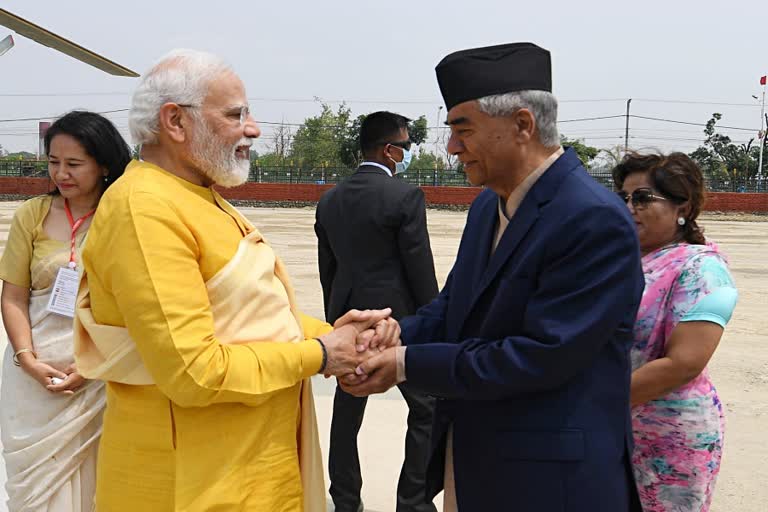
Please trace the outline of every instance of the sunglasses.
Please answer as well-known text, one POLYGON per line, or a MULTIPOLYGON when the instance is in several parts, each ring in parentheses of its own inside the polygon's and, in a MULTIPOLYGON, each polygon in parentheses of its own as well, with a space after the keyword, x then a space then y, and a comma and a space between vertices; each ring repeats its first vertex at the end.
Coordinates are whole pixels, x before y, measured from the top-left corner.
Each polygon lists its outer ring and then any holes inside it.
POLYGON ((652 189, 648 188, 638 188, 630 194, 624 191, 618 191, 617 194, 625 204, 626 203, 631 200, 633 207, 638 208, 645 208, 652 202, 661 200, 664 201, 669 201, 665 197, 654 194, 652 189))
POLYGON ((410 140, 406 140, 408 141, 404 141, 388 142, 384 144, 386 144, 399 147, 404 149, 410 151, 410 150, 412 143, 410 140))

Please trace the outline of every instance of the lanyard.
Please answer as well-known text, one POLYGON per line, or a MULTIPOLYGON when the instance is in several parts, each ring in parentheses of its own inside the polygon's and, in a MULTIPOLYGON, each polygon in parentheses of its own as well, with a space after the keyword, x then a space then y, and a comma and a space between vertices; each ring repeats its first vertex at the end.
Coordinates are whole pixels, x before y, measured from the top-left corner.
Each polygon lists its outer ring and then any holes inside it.
POLYGON ((76 255, 76 235, 78 230, 86 220, 96 212, 95 208, 75 221, 66 198, 64 200, 65 210, 71 229, 71 248, 70 257, 68 265, 69 268, 74 269, 76 266, 75 253, 76 255))

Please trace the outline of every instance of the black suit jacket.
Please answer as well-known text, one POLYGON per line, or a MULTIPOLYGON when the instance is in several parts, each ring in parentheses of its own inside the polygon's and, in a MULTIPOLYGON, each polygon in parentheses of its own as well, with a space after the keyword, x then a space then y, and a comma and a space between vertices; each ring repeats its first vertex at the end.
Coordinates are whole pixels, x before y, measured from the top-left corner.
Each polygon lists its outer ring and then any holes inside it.
POLYGON ((317 207, 315 229, 318 240, 319 273, 323 290, 326 319, 332 323, 350 309, 374 309, 391 307, 395 319, 411 314, 434 298, 438 291, 426 222, 424 194, 418 187, 389 176, 384 170, 374 166, 361 166, 357 172, 323 195, 317 207))

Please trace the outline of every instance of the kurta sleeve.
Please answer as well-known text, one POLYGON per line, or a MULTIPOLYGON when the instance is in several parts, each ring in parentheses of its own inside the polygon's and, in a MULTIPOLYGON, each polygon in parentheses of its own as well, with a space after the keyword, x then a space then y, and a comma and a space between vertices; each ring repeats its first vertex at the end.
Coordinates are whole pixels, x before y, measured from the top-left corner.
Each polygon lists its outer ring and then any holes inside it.
POLYGON ((199 248, 193 233, 182 221, 172 205, 151 193, 135 192, 127 198, 129 216, 110 227, 109 235, 100 237, 89 249, 92 270, 113 294, 126 326, 148 371, 161 391, 180 406, 206 406, 213 403, 234 402, 256 405, 268 399, 271 394, 290 387, 318 372, 322 362, 322 350, 319 343, 312 339, 294 343, 282 341, 236 344, 222 344, 215 338, 213 319, 204 280, 199 267, 199 248))
POLYGON ((0 263, 0 279, 23 288, 29 288, 31 284, 31 274, 30 267, 33 255, 33 242, 34 230, 37 224, 38 218, 37 200, 33 199, 24 203, 16 212, 13 218, 5 248, 0 263))
POLYGON ((332 332, 333 328, 330 324, 319 319, 300 313, 300 318, 302 329, 306 338, 316 338, 332 332))

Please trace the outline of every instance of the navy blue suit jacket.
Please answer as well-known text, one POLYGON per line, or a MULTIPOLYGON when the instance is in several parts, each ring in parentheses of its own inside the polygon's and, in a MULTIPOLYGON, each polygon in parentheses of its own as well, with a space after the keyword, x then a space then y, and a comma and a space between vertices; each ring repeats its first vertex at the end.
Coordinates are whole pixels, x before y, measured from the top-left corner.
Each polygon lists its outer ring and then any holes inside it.
POLYGON ((546 171, 527 194, 491 256, 491 248, 498 217, 498 196, 490 190, 483 190, 470 209, 457 258, 443 290, 435 300, 401 322, 406 354, 407 384, 438 397, 428 473, 428 495, 433 496, 442 489, 447 429, 454 425, 454 470, 459 511, 620 512, 634 509, 636 496, 630 465, 631 437, 629 399, 631 334, 644 284, 635 225, 625 205, 611 192, 593 180, 583 168, 574 151, 569 149, 546 171))

